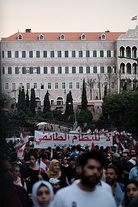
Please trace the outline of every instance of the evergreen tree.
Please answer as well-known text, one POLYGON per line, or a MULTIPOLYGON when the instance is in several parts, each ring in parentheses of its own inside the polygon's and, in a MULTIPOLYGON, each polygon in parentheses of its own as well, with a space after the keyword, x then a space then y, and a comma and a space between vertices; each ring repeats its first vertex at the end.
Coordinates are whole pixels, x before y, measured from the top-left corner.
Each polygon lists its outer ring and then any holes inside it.
POLYGON ((67 116, 67 117, 73 114, 74 113, 73 110, 73 100, 71 91, 69 91, 69 93, 67 95, 66 99, 66 103, 65 116, 67 116))
POLYGON ((23 88, 19 90, 18 101, 18 111, 22 111, 20 110, 25 111, 26 106, 25 101, 25 96, 24 87, 21 87, 23 88))
POLYGON ((50 103, 48 90, 46 94, 45 93, 44 102, 44 107, 43 111, 44 113, 49 112, 51 112, 51 108, 50 103))
POLYGON ((29 108, 29 97, 28 90, 27 88, 26 97, 26 107, 29 108))
POLYGON ((83 110, 87 110, 87 101, 86 90, 86 86, 85 79, 83 79, 83 83, 82 96, 82 108, 83 110))
POLYGON ((35 116, 35 109, 36 105, 35 100, 35 92, 34 88, 31 88, 31 92, 30 105, 30 109, 32 113, 33 116, 35 116))

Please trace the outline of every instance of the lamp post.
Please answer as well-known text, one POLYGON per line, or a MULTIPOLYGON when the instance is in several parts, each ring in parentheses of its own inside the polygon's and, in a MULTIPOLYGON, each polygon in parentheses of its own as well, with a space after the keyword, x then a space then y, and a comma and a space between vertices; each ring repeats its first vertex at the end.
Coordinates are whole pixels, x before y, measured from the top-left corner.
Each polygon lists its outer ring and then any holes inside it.
MULTIPOLYGON (((133 81, 135 84, 135 89, 136 91, 137 78, 137 73, 138 61, 138 57, 136 58, 126 57, 122 56, 118 56, 118 58, 122 58, 136 61, 136 66, 135 79, 133 81)), ((121 72, 120 73, 121 75, 121 72)), ((120 90, 119 89, 119 91, 120 91, 120 90)))

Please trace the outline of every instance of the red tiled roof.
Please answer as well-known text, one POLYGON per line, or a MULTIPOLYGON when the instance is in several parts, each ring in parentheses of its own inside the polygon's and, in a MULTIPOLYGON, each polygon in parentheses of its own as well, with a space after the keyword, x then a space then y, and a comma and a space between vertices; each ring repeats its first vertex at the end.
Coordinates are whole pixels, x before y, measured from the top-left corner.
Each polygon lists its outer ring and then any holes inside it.
POLYGON ((106 35, 106 40, 101 40, 104 41, 113 41, 117 39, 120 35, 125 34, 125 32, 110 32, 106 31, 106 32, 72 32, 38 32, 29 32, 31 33, 22 32, 18 33, 18 32, 6 38, 2 38, 1 41, 100 41, 101 39, 101 35, 104 34, 106 35), (85 34, 86 36, 86 40, 81 40, 81 38, 80 38, 82 34, 85 34), (18 40, 17 37, 20 33, 23 37, 23 40, 18 40), (60 35, 61 35, 64 34, 65 36, 65 40, 60 40, 60 35), (44 37, 44 40, 39 40, 39 36, 41 33, 44 37))

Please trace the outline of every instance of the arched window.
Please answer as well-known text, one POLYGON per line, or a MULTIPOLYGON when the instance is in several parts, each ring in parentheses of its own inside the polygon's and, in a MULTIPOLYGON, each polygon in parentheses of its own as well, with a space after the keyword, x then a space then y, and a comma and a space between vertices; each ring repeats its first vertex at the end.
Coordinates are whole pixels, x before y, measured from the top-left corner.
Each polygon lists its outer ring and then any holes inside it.
POLYGON ((125 65, 126 64, 122 63, 120 65, 120 70, 121 74, 125 74, 125 65))
POLYGON ((137 49, 138 48, 134 47, 132 49, 132 58, 137 58, 137 49))
POLYGON ((101 35, 101 40, 106 40, 106 35, 104 34, 101 35))
POLYGON ((122 57, 126 56, 124 55, 125 53, 124 52, 125 50, 123 46, 121 47, 120 48, 120 56, 122 57))
POLYGON ((60 35, 60 40, 65 40, 65 35, 63 34, 60 35))
POLYGON ((81 35, 81 40, 86 40, 86 35, 84 34, 81 35))
POLYGON ((126 49, 126 57, 131 58, 131 49, 132 48, 128 47, 126 49))
POLYGON ((23 37, 20 33, 17 37, 18 40, 22 40, 23 38, 23 37))
POLYGON ((44 40, 44 35, 40 34, 39 36, 39 40, 44 40))
POLYGON ((57 101, 57 105, 63 105, 63 98, 62 97, 58 97, 56 103, 57 101))
POLYGON ((131 74, 131 64, 129 63, 128 62, 126 66, 127 70, 127 74, 131 74))

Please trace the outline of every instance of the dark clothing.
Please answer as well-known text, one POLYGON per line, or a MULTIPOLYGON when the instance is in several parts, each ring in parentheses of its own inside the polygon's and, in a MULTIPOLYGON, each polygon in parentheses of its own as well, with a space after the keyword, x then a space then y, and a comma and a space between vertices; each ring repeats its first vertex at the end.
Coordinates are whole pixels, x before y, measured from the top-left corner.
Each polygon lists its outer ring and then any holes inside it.
POLYGON ((134 165, 131 162, 128 161, 128 162, 125 163, 124 162, 122 166, 123 166, 123 183, 125 184, 129 180, 129 172, 130 172, 130 170, 132 169, 132 167, 134 167, 134 165), (125 170, 127 173, 124 172, 125 170), (128 173, 128 174, 127 174, 128 173))
POLYGON ((117 167, 118 171, 118 175, 116 181, 116 182, 123 183, 123 167, 121 163, 119 162, 113 162, 113 164, 117 167))
POLYGON ((76 173, 76 168, 72 168, 69 166, 63 169, 65 171, 63 171, 67 177, 70 184, 71 184, 71 179, 75 177, 76 173))
POLYGON ((24 164, 20 165, 20 168, 21 178, 26 178, 26 176, 28 173, 28 168, 30 165, 29 161, 28 163, 26 162, 27 163, 22 163, 24 164))
MULTIPOLYGON (((66 175, 62 172, 61 171, 61 176, 58 178, 56 179, 60 180, 60 188, 66 187, 67 185, 66 179, 66 175)), ((50 179, 46 173, 45 173, 42 175, 44 180, 46 181, 50 181, 48 180, 50 179)))
POLYGON ((13 184, 12 186, 6 186, 6 191, 1 192, 1 193, 0 197, 1 195, 0 206, 3 207, 31 207, 31 201, 30 203, 28 195, 25 189, 24 188, 13 184))
POLYGON ((39 170, 34 170, 29 167, 28 168, 27 173, 25 178, 30 177, 30 181, 25 183, 27 184, 27 189, 28 193, 31 193, 32 191, 32 187, 35 182, 39 181, 38 174, 39 176, 39 170))

